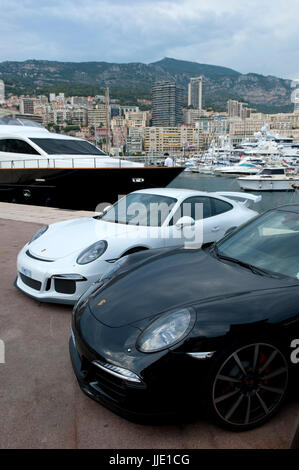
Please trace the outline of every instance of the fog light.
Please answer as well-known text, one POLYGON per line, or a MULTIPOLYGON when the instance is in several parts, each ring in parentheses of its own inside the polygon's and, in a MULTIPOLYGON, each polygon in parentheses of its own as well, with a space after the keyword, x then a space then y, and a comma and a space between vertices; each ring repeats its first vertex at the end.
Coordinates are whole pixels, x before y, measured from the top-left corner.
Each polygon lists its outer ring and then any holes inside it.
POLYGON ((115 376, 128 381, 142 383, 142 381, 139 377, 138 375, 131 371, 114 365, 109 363, 102 363, 98 361, 93 361, 92 363, 99 368, 115 376))
POLYGON ((86 279, 85 277, 78 274, 61 274, 57 275, 53 275, 52 277, 53 279, 66 280, 70 280, 79 282, 82 281, 86 281, 86 279))

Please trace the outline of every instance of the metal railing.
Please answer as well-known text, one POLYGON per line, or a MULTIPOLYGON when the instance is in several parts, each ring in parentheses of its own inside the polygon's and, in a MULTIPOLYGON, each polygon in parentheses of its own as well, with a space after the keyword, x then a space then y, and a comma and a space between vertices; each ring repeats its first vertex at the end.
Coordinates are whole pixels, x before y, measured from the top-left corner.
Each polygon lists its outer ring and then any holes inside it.
POLYGON ((71 168, 89 168, 118 167, 127 166, 123 163, 127 160, 120 160, 115 164, 109 164, 109 158, 105 160, 101 157, 92 157, 82 158, 81 156, 78 158, 44 158, 40 158, 2 160, 0 159, 0 169, 48 169, 71 168))
MULTIPOLYGON (((141 155, 138 156, 111 157, 118 160, 117 164, 109 164, 110 157, 102 158, 104 157, 83 157, 81 156, 77 158, 60 158, 56 156, 55 158, 28 158, 18 159, 2 160, 0 156, 0 169, 40 169, 79 168, 89 168, 116 167, 120 168, 126 166, 124 162, 141 163, 145 166, 164 166, 164 157, 156 155, 141 155)), ((176 158, 172 157, 175 163, 176 158)))
POLYGON ((0 160, 0 169, 24 169, 29 168, 35 169, 54 168, 79 168, 83 166, 88 162, 88 167, 95 168, 97 167, 97 158, 90 158, 84 159, 81 157, 77 159, 75 158, 61 159, 55 158, 37 159, 18 159, 4 160, 0 160))

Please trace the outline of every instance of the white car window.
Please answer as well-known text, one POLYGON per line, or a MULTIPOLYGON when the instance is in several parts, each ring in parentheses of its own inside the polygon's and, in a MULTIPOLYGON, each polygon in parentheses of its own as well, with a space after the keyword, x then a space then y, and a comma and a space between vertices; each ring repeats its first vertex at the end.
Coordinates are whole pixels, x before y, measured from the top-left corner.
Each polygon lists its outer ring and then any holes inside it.
POLYGON ((204 219, 208 218, 212 216, 211 198, 206 196, 195 196, 186 198, 177 210, 172 218, 169 223, 169 225, 174 225, 180 218, 184 216, 188 216, 192 217, 195 221, 201 219, 201 210, 198 210, 200 204, 204 205, 203 206, 203 210, 202 215, 204 219))
POLYGON ((213 215, 218 215, 229 211, 234 208, 233 207, 233 206, 227 202, 216 198, 212 198, 212 202, 213 206, 214 206, 213 215))
POLYGON ((146 226, 148 227, 153 226, 160 227, 169 215, 178 199, 162 195, 143 193, 132 193, 127 196, 116 203, 105 213, 99 218, 104 221, 109 222, 133 225, 146 226))

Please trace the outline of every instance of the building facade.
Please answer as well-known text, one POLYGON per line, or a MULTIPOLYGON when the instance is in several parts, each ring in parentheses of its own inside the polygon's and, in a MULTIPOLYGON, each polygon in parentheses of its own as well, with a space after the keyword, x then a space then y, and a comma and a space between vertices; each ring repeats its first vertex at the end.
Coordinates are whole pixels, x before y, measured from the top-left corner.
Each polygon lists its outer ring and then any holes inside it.
POLYGON ((4 104, 5 102, 5 85, 3 80, 0 80, 0 104, 4 104))
POLYGON ((93 125, 98 126, 106 126, 107 120, 107 106, 104 104, 98 104, 95 109, 89 109, 88 112, 88 125, 91 126, 93 125))
POLYGON ((231 100, 231 99, 227 101, 227 113, 229 118, 239 117, 240 118, 245 119, 250 117, 251 113, 255 113, 256 109, 248 107, 248 103, 242 102, 240 102, 236 100, 231 100))
POLYGON ((194 109, 197 109, 202 110, 202 76, 198 76, 200 77, 191 78, 189 83, 188 86, 188 106, 193 106, 194 109))
POLYGON ((20 103, 20 113, 23 114, 34 114, 34 111, 35 99, 31 98, 23 98, 20 103))
POLYGON ((155 126, 174 127, 180 125, 182 122, 183 94, 183 89, 179 87, 173 82, 166 81, 156 83, 152 88, 152 125, 155 126))
POLYGON ((194 127, 180 126, 178 127, 146 127, 144 130, 144 149, 146 153, 162 153, 167 152, 174 155, 179 155, 188 151, 198 151, 203 145, 203 137, 201 129, 194 127))

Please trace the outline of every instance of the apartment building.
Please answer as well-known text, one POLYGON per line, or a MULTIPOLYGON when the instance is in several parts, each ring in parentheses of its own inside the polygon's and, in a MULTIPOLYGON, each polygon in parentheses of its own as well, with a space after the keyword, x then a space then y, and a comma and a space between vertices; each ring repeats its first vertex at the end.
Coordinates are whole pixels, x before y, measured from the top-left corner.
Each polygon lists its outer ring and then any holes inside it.
POLYGON ((88 125, 90 126, 94 125, 95 126, 106 126, 107 120, 107 108, 105 104, 100 103, 99 102, 94 109, 88 109, 88 125))
POLYGON ((5 102, 5 85, 3 80, 0 80, 0 104, 4 104, 5 102))
POLYGON ((156 83, 152 88, 152 125, 158 127, 162 126, 167 127, 174 127, 180 125, 182 121, 183 93, 183 89, 179 87, 173 82, 165 81, 156 83))
POLYGON ((179 126, 181 127, 146 127, 144 130, 144 150, 147 152, 158 152, 162 153, 166 152, 174 154, 180 154, 185 150, 199 150, 203 145, 203 140, 202 131, 197 127, 179 126))
POLYGON ((188 106, 193 106, 194 109, 197 109, 202 110, 202 76, 198 76, 200 77, 191 78, 189 83, 188 86, 188 106))
POLYGON ((126 143, 127 148, 127 152, 131 154, 141 154, 143 149, 143 141, 144 129, 141 127, 136 128, 132 127, 131 126, 128 130, 127 142, 126 143))

